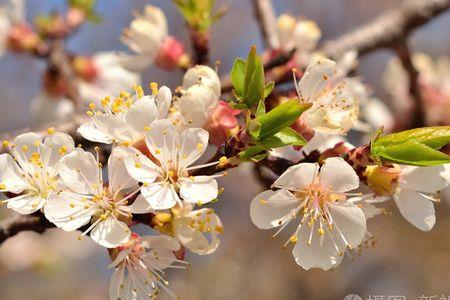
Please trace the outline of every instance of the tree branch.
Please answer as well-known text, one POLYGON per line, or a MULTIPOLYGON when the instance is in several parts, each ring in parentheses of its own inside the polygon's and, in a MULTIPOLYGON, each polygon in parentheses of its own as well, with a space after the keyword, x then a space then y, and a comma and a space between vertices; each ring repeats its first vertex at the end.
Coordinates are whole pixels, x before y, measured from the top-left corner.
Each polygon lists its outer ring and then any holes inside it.
POLYGON ((263 39, 266 48, 275 49, 279 47, 279 40, 277 30, 276 22, 276 18, 275 14, 271 0, 252 0, 252 2, 255 14, 263 39))
POLYGON ((326 42, 321 49, 324 54, 331 57, 338 57, 350 50, 356 50, 361 55, 380 48, 390 46, 399 40, 404 38, 415 29, 425 24, 431 20, 436 16, 447 10, 450 6, 450 0, 409 0, 404 2, 397 8, 387 12, 377 17, 372 21, 334 40, 326 42))
POLYGON ((39 233, 43 233, 47 229, 52 228, 55 226, 47 220, 42 214, 38 213, 39 214, 27 215, 23 215, 15 216, 0 222, 0 245, 6 240, 14 236, 23 231, 33 231, 39 233))
POLYGON ((400 40, 393 48, 397 55, 400 60, 405 71, 407 72, 409 81, 409 90, 413 100, 414 100, 414 110, 412 115, 411 120, 410 128, 421 127, 425 126, 425 113, 418 78, 419 73, 414 66, 412 59, 412 55, 408 46, 406 40, 400 40))

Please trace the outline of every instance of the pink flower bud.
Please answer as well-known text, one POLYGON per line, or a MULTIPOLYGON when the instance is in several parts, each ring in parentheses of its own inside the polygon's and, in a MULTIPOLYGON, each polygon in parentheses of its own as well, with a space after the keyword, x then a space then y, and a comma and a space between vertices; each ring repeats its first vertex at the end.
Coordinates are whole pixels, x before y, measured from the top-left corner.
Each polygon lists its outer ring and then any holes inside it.
POLYGON ((185 51, 182 43, 178 40, 172 36, 168 36, 164 41, 155 60, 155 64, 162 68, 168 70, 172 70, 176 68, 179 64, 180 60, 184 58, 185 51))
POLYGON ((219 101, 218 105, 216 106, 209 119, 206 125, 205 124, 205 129, 209 131, 210 135, 210 142, 216 145, 220 145, 226 141, 238 128, 238 121, 236 117, 241 111, 231 109, 227 102, 223 101, 219 101))

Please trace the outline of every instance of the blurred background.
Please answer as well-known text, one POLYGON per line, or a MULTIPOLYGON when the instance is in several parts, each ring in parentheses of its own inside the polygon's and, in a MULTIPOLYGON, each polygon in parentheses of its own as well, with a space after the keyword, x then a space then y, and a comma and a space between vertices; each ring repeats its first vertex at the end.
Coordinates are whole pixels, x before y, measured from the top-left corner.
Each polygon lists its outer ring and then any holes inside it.
MULTIPOLYGON (((346 259, 337 270, 326 272, 319 270, 305 271, 296 265, 290 251, 280 249, 287 236, 281 236, 275 240, 270 240, 270 232, 258 231, 249 219, 249 204, 252 197, 263 189, 248 166, 243 165, 219 182, 226 189, 219 202, 212 205, 224 223, 225 230, 220 247, 214 254, 202 257, 188 254, 187 260, 194 262, 191 270, 168 273, 172 290, 184 299, 194 300, 203 299, 342 299, 348 294, 357 294, 364 298, 371 296, 385 296, 401 295, 408 299, 418 299, 422 296, 438 296, 430 299, 450 299, 450 278, 448 271, 450 264, 450 203, 437 204, 437 223, 431 232, 423 233, 402 219, 395 207, 389 207, 392 215, 379 217, 368 223, 369 229, 379 241, 375 248, 366 250, 352 261, 346 259)), ((0 300, 46 299, 85 300, 107 299, 111 271, 106 268, 109 263, 109 256, 105 250, 88 239, 77 241, 76 235, 49 229, 43 236, 27 232, 10 239, 0 247, 0 300)), ((169 0, 99 0, 98 11, 102 18, 101 24, 86 24, 69 42, 69 48, 77 53, 86 54, 109 50, 127 50, 119 41, 120 34, 132 18, 132 10, 141 10, 148 2, 165 10, 171 34, 188 43, 188 36, 181 18, 169 0)), ((5 132, 30 126, 29 102, 40 90, 40 75, 44 67, 43 62, 27 56, 8 54, 0 59, 0 131, 5 132)), ((285 12, 299 16, 304 16, 317 22, 323 33, 323 40, 336 37, 371 19, 380 13, 398 5, 400 1, 386 0, 371 1, 355 0, 280 0, 273 3, 278 14, 285 12)), ((212 26, 211 59, 221 61, 219 73, 224 74, 229 72, 236 56, 245 56, 251 45, 263 46, 249 0, 217 1, 229 4, 230 11, 220 22, 212 26)), ((413 34, 411 48, 433 56, 450 55, 450 13, 447 12, 413 34)), ((375 95, 382 99, 387 98, 382 86, 382 73, 392 53, 384 50, 367 55, 360 59, 358 74, 374 88, 375 95)), ((182 72, 168 72, 152 67, 144 73, 143 82, 154 81, 174 88, 181 83, 182 72)), ((63 8, 65 0, 27 0, 26 4, 28 21, 37 14, 63 8)), ((6 213, 6 209, 0 208, 0 220, 6 213)), ((160 299, 170 299, 164 293, 160 299)))

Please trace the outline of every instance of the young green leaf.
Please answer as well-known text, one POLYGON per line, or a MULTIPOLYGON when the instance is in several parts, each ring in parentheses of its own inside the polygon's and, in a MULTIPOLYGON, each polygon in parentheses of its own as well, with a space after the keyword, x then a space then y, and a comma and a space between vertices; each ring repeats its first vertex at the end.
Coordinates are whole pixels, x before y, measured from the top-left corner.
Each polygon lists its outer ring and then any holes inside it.
POLYGON ((401 144, 407 141, 412 140, 416 141, 421 144, 423 144, 433 149, 438 149, 444 146, 450 142, 450 126, 436 126, 432 127, 426 127, 413 129, 387 135, 379 138, 374 141, 373 144, 374 147, 381 146, 390 146, 396 144, 401 144))
POLYGON ((264 69, 261 58, 257 55, 255 46, 253 46, 250 51, 248 55, 246 66, 245 78, 245 82, 243 98, 248 107, 251 107, 256 104, 261 100, 264 99, 265 80, 264 69))
POLYGON ((246 63, 243 59, 239 58, 237 58, 234 63, 233 67, 231 71, 231 79, 234 89, 236 96, 242 98, 244 92, 245 82, 245 75, 246 63))
POLYGON ((245 150, 241 151, 238 155, 241 160, 248 161, 252 159, 254 157, 259 155, 263 155, 266 153, 264 148, 260 146, 254 146, 250 147, 245 150))
POLYGON ((312 105, 308 104, 301 104, 297 99, 292 99, 285 102, 263 115, 257 117, 250 122, 248 128, 250 134, 254 139, 259 140, 272 135, 280 131, 289 126, 306 110, 312 105))
POLYGON ((401 143, 388 145, 378 145, 372 148, 372 155, 377 159, 402 164, 420 166, 429 166, 450 163, 450 157, 446 154, 432 148, 413 139, 401 143))
POLYGON ((291 128, 288 127, 271 136, 267 137, 257 142, 262 145, 266 148, 275 148, 282 147, 287 145, 298 146, 304 146, 307 142, 301 135, 291 128))
POLYGON ((256 117, 262 116, 266 111, 265 106, 265 102, 262 100, 260 100, 258 104, 258 106, 256 112, 256 117))
POLYGON ((264 92, 264 99, 268 97, 273 90, 275 86, 275 85, 274 81, 271 81, 265 85, 264 92))

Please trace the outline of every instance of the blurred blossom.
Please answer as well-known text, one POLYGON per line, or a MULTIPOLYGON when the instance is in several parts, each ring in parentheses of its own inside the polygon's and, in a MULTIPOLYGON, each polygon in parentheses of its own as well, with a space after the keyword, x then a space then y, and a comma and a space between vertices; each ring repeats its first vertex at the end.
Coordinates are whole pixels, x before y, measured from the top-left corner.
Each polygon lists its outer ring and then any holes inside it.
POLYGON ((4 2, 7 2, 0 6, 0 56, 4 54, 8 46, 10 36, 10 32, 12 28, 20 23, 24 20, 24 0, 8 0, 4 2))
POLYGON ((64 121, 68 119, 75 111, 75 107, 74 103, 70 100, 66 98, 62 97, 54 96, 44 91, 43 91, 34 98, 31 102, 30 106, 33 117, 36 124, 44 124, 52 122, 64 121))

